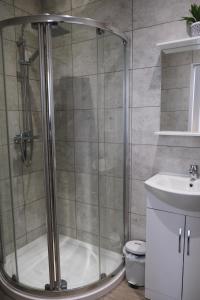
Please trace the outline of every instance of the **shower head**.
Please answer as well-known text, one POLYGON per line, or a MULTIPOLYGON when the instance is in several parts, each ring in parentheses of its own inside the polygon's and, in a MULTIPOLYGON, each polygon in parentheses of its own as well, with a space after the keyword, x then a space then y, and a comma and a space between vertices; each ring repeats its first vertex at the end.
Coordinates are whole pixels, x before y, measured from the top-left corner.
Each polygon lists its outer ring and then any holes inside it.
MULTIPOLYGON (((58 23, 52 23, 51 27, 51 31, 52 37, 57 37, 62 36, 69 33, 71 32, 59 24, 58 26, 58 23)), ((31 56, 29 59, 29 63, 31 63, 37 58, 39 54, 39 50, 36 50, 31 56)))
MULTIPOLYGON (((52 37, 56 37, 64 35, 70 33, 70 31, 62 26, 62 24, 66 25, 66 23, 56 22, 52 22, 51 25, 51 33, 52 37)), ((38 23, 32 23, 32 28, 36 30, 38 29, 37 24, 38 23)))

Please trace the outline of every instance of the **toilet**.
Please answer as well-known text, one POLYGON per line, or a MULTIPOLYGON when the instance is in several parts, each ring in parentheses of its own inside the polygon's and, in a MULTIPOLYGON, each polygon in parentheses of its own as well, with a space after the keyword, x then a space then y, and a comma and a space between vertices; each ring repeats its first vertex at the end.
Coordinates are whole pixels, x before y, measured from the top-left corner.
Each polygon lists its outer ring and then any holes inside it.
POLYGON ((144 286, 145 278, 145 261, 146 243, 143 241, 135 240, 131 240, 133 241, 128 241, 125 245, 123 249, 123 252, 125 257, 126 277, 127 280, 129 284, 133 285, 135 287, 140 287, 144 286))

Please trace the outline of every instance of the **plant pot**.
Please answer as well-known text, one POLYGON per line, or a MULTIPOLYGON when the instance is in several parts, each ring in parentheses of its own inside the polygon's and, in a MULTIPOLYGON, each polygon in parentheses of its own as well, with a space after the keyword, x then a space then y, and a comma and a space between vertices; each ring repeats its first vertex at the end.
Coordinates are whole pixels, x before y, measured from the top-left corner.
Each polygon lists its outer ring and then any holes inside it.
POLYGON ((192 37, 199 36, 200 36, 200 22, 196 22, 192 24, 191 25, 191 35, 192 37))

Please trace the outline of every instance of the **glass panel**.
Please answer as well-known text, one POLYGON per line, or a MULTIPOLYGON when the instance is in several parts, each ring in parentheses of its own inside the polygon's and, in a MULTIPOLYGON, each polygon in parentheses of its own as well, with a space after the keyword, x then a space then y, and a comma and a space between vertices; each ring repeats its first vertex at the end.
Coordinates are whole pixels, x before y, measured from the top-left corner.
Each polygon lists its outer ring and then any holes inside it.
POLYGON ((77 25, 62 24, 62 30, 59 25, 54 30, 53 37, 54 95, 56 106, 55 116, 56 118, 56 139, 57 161, 57 180, 58 224, 60 236, 61 274, 62 279, 67 281, 69 289, 80 287, 99 280, 99 218, 98 195, 98 132, 99 128, 97 112, 97 46, 96 29, 77 25))
POLYGON ((20 283, 36 288, 44 289, 45 284, 49 282, 48 256, 46 236, 46 219, 45 196, 43 174, 43 162, 41 128, 41 111, 39 69, 38 44, 38 35, 36 30, 29 25, 10 27, 10 31, 15 33, 12 39, 6 39, 3 41, 5 72, 6 98, 8 121, 9 140, 11 172, 15 230, 19 279, 20 283))
POLYGON ((123 143, 124 123, 123 91, 124 61, 124 49, 122 40, 117 36, 99 31, 98 40, 98 113, 100 122, 99 151, 99 195, 100 217, 100 253, 101 271, 102 277, 110 274, 119 267, 122 262, 122 248, 124 244, 124 217, 123 194, 123 178, 124 158, 123 153, 124 147, 123 143))
MULTIPOLYGON (((0 121, 1 119, 0 126, 0 221, 1 229, 0 233, 1 237, 1 262, 3 262, 5 271, 10 277, 17 278, 16 252, 13 212, 12 186, 10 175, 9 156, 9 145, 7 131, 7 115, 5 99, 4 73, 3 62, 3 57, 2 44, 5 43, 5 39, 0 40, 0 47, 1 51, 0 56, 0 121)), ((15 189, 16 185, 16 182, 17 181, 13 182, 15 189)))

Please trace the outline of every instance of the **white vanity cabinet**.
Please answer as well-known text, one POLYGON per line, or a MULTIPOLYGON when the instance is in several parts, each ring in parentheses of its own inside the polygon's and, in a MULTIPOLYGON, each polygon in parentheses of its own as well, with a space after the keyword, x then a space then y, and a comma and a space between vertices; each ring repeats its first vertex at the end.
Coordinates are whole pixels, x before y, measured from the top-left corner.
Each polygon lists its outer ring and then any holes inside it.
POLYGON ((182 282, 183 251, 184 242, 182 237, 181 239, 178 234, 184 235, 185 217, 183 216, 147 208, 147 238, 146 261, 146 281, 145 288, 152 292, 145 296, 153 295, 157 293, 159 297, 154 296, 151 300, 162 300, 162 295, 169 297, 164 299, 174 299, 181 300, 182 282))
POLYGON ((199 300, 200 298, 200 218, 190 217, 186 216, 185 237, 184 261, 183 280, 183 293, 182 300, 199 300))
POLYGON ((159 207, 158 201, 154 203, 154 202, 150 196, 149 207, 147 210, 147 245, 146 264, 145 295, 147 299, 158 300, 200 300, 200 260, 199 256, 200 252, 200 217, 188 216, 186 214, 169 212, 158 209, 152 208, 152 203, 159 207))

